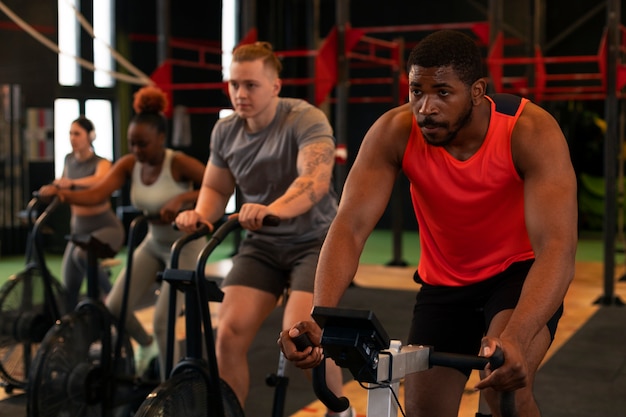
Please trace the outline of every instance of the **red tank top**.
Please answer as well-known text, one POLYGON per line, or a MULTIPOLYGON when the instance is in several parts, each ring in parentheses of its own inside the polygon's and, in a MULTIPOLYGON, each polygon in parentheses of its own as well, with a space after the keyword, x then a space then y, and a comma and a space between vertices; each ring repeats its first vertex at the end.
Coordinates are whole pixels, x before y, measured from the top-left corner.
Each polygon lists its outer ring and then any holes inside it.
POLYGON ((530 259, 534 256, 525 225, 523 189, 523 183, 514 166, 511 153, 511 134, 514 126, 528 100, 508 95, 494 95, 494 99, 488 98, 491 103, 491 118, 485 140, 477 152, 466 161, 460 161, 451 156, 445 149, 426 144, 414 118, 412 130, 403 158, 403 171, 409 180, 412 200, 419 227, 421 251, 418 273, 423 282, 433 285, 460 286, 472 284, 489 278, 504 270, 514 262, 530 259))

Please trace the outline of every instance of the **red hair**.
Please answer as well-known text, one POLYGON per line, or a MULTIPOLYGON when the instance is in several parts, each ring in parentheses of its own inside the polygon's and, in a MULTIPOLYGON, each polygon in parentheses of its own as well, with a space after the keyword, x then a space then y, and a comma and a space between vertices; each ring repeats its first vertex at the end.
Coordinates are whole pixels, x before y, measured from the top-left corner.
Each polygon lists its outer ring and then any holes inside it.
POLYGON ((154 86, 145 86, 140 89, 134 94, 133 107, 134 111, 138 114, 143 113, 163 113, 167 107, 167 96, 162 90, 154 86))

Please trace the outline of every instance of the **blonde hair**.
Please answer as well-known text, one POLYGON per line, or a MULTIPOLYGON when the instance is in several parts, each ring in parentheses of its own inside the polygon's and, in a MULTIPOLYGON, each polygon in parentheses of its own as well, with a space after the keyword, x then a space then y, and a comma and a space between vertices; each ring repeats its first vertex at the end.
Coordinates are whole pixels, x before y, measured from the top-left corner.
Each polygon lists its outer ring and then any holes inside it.
POLYGON ((282 70, 282 64, 278 57, 274 53, 272 45, 268 42, 258 41, 251 44, 240 45, 234 49, 232 59, 233 62, 245 62, 254 61, 260 59, 263 61, 265 67, 268 67, 274 70, 278 76, 282 70))

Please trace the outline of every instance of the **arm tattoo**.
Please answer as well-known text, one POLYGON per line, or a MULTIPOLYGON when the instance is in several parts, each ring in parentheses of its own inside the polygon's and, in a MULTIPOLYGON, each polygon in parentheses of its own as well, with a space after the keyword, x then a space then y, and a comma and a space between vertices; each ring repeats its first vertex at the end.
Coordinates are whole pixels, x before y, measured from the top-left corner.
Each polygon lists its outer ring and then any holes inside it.
POLYGON ((317 144, 308 145, 302 150, 305 163, 302 174, 305 175, 313 172, 321 165, 332 165, 334 161, 334 149, 326 143, 315 143, 317 144))
POLYGON ((313 180, 300 178, 297 178, 290 186, 289 188, 296 191, 291 193, 285 200, 286 203, 289 203, 302 195, 307 194, 309 198, 312 203, 317 203, 318 199, 314 191, 313 180))
POLYGON ((300 167, 300 176, 291 184, 290 189, 294 190, 286 200, 287 203, 292 201, 303 195, 307 194, 310 201, 314 204, 319 201, 319 197, 315 192, 315 181, 320 181, 329 182, 331 177, 327 168, 331 168, 334 161, 334 149, 326 143, 316 143, 306 146, 302 151, 303 164, 300 167), (316 175, 315 179, 312 175, 316 175))

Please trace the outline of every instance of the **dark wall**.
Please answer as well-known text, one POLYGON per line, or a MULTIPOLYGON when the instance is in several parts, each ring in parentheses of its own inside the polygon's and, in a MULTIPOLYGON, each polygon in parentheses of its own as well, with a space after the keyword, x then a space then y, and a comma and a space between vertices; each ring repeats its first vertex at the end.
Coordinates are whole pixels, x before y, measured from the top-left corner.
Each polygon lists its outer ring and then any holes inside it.
MULTIPOLYGON (((26 107, 50 107, 55 96, 57 81, 57 54, 43 45, 17 26, 4 14, 0 12, 0 68, 0 84, 20 84, 26 107)), ((20 17, 31 25, 45 37, 56 43, 56 32, 57 20, 56 1, 33 1, 5 0, 4 4, 20 17)))
MULTIPOLYGON (((133 63, 148 74, 152 74, 159 66, 156 41, 157 27, 157 14, 154 0, 136 0, 131 2, 118 1, 118 26, 121 42, 125 43, 133 63)), ((201 2, 189 3, 170 1, 170 35, 172 40, 219 47, 221 30, 221 2, 201 2)), ((205 162, 208 156, 208 140, 211 128, 217 119, 216 114, 191 114, 190 118, 192 142, 190 146, 182 146, 176 147, 205 162)), ((222 91, 198 88, 190 90, 174 90, 172 104, 195 108, 206 107, 215 107, 226 104, 222 91)), ((221 72, 174 65, 172 83, 205 83, 221 81, 221 72)), ((175 59, 188 60, 197 60, 199 55, 180 48, 170 48, 170 56, 175 59)), ((140 86, 131 86, 122 97, 131 102, 133 94, 140 86)), ((210 63, 219 64, 219 58, 214 55, 205 55, 210 63)), ((132 109, 127 105, 126 113, 132 116, 132 109)))

